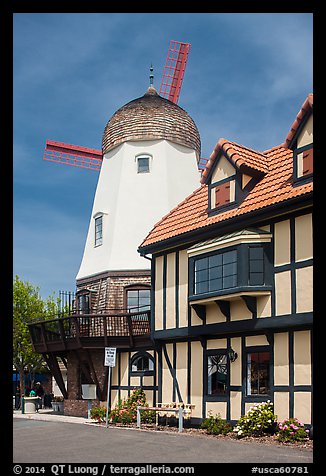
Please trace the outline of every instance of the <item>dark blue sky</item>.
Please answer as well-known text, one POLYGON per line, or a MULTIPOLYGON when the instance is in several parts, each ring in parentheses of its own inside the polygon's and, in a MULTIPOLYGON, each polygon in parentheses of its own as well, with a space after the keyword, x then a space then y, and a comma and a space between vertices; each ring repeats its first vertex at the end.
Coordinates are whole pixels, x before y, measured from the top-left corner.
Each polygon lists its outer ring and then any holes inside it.
POLYGON ((100 149, 104 126, 115 111, 129 101, 143 95, 149 85, 149 65, 154 65, 154 86, 159 89, 170 39, 192 43, 179 103, 195 120, 201 136, 203 157, 209 157, 218 139, 222 137, 261 151, 282 143, 303 102, 312 89, 312 14, 306 13, 162 13, 120 13, 14 14, 14 273, 40 287, 43 298, 59 290, 73 290, 83 251, 98 176, 97 172, 44 162, 42 158, 46 139, 50 139, 100 149))

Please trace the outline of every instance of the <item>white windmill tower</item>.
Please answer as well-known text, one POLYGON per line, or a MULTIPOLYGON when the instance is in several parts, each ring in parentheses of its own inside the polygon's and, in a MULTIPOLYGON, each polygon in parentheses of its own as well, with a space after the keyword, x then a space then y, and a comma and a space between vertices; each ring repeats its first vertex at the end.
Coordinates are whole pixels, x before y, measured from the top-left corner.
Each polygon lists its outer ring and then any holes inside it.
POLYGON ((129 286, 136 281, 150 284, 150 263, 138 255, 137 248, 153 225, 184 198, 199 186, 200 137, 195 123, 186 111, 177 105, 189 51, 190 44, 171 41, 167 57, 159 95, 153 85, 153 76, 151 67, 150 84, 144 95, 131 101, 116 111, 106 125, 102 139, 102 152, 55 142, 47 141, 44 159, 78 166, 101 169, 97 186, 83 255, 77 277, 77 287, 81 293, 81 303, 78 308, 94 308, 94 300, 96 300, 95 310, 115 306, 122 307, 127 304, 122 297, 109 300, 107 290, 113 278, 123 280, 120 285, 129 286), (103 287, 107 291, 103 298, 103 287), (86 293, 93 290, 93 294, 86 293))

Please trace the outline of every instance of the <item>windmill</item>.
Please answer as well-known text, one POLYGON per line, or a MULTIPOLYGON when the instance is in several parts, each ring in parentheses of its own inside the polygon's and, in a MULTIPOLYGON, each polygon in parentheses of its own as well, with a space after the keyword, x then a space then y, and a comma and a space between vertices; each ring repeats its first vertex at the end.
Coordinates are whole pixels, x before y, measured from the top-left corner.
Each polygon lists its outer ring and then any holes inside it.
MULTIPOLYGON (((190 49, 190 44, 177 41, 171 40, 169 46, 160 87, 159 94, 177 105, 179 98, 187 62, 190 49)), ((52 140, 46 140, 46 142, 43 159, 47 161, 92 170, 99 171, 101 167, 103 156, 101 150, 69 144, 52 140)), ((202 170, 206 163, 207 159, 201 158, 198 165, 198 169, 202 170)))

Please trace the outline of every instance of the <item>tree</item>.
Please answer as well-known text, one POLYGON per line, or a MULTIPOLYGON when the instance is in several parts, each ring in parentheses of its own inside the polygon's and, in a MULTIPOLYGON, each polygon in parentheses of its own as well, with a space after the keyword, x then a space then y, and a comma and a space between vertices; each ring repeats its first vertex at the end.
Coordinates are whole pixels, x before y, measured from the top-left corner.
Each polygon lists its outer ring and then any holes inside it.
POLYGON ((13 364, 20 376, 20 393, 22 397, 25 391, 24 378, 24 372, 27 370, 32 373, 43 370, 46 367, 42 355, 33 351, 32 342, 27 324, 35 320, 40 319, 54 318, 58 313, 58 303, 55 303, 54 296, 50 296, 44 301, 39 294, 39 288, 27 282, 22 281, 16 274, 13 284, 13 364))

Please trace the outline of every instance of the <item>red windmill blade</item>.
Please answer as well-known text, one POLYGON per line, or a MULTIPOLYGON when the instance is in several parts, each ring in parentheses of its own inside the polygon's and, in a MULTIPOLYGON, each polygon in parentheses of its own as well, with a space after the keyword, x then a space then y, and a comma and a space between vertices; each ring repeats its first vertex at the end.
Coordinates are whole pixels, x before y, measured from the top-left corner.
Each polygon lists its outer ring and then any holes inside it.
POLYGON ((190 44, 171 40, 170 43, 162 78, 159 94, 164 97, 177 104, 179 97, 186 66, 190 49, 190 44))
POLYGON ((50 140, 46 140, 46 144, 43 159, 49 161, 82 168, 99 171, 101 167, 103 157, 101 150, 93 149, 64 143, 50 140))

